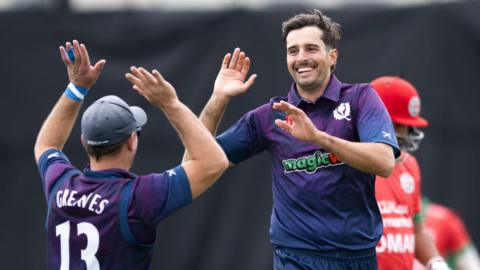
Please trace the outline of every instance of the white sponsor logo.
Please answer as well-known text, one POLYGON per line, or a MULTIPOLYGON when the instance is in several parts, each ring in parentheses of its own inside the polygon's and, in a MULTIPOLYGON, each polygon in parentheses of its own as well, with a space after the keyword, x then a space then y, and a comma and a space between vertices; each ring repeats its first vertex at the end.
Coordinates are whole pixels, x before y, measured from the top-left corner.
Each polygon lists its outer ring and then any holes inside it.
POLYGON ((400 183, 402 188, 407 194, 411 194, 413 193, 415 189, 415 185, 413 176, 410 174, 406 172, 400 176, 400 183))
POLYGON ((391 133, 388 133, 384 131, 382 131, 383 135, 384 138, 388 137, 391 141, 391 133))
POLYGON ((109 141, 110 140, 101 141, 97 141, 87 140, 87 144, 95 146, 95 145, 99 145, 108 143, 109 141))
POLYGON ((170 170, 167 171, 167 172, 169 176, 171 176, 176 175, 175 171, 172 169, 170 170))
POLYGON ((383 235, 377 245, 376 249, 377 253, 387 252, 390 253, 403 253, 407 252, 410 253, 414 253, 415 241, 413 233, 404 234, 398 233, 394 234, 388 233, 383 235))
POLYGON ((409 213, 408 206, 403 204, 397 205, 395 201, 385 200, 381 200, 383 201, 378 201, 378 205, 381 213, 382 215, 387 214, 396 214, 400 215, 407 214, 409 213))
POLYGON ((334 118, 337 120, 344 120, 351 121, 351 119, 349 117, 351 113, 351 111, 349 103, 341 103, 333 112, 334 118))
POLYGON ((54 158, 52 157, 57 157, 58 158, 60 156, 58 152, 54 152, 56 153, 49 154, 47 157, 47 159, 54 158))
POLYGON ((412 228, 413 226, 412 218, 402 217, 384 217, 382 218, 383 220, 384 228, 412 228))

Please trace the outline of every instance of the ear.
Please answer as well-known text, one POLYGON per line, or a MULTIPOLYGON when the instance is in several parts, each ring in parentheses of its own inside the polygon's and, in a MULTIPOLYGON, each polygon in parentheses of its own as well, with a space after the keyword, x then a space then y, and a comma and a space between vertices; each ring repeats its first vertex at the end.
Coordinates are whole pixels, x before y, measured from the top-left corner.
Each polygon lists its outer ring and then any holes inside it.
POLYGON ((82 133, 80 139, 81 140, 81 144, 83 145, 87 144, 86 143, 85 139, 82 133))
POLYGON ((136 142, 137 138, 136 136, 136 132, 132 132, 130 136, 129 137, 126 142, 127 142, 127 146, 128 150, 134 150, 136 146, 136 142))
POLYGON ((338 50, 334 48, 334 49, 329 50, 328 55, 329 53, 330 64, 335 66, 337 62, 338 54, 338 50))

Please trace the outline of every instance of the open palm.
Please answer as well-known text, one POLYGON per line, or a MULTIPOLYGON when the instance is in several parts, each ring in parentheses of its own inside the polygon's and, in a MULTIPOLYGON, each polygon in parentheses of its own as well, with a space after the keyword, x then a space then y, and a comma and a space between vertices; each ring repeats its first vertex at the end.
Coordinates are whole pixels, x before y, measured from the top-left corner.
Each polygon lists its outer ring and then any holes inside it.
POLYGON ((214 89, 214 93, 223 95, 229 97, 233 97, 243 93, 247 91, 249 87, 253 84, 255 79, 258 76, 255 74, 251 75, 247 81, 245 81, 250 67, 250 59, 238 48, 236 48, 233 53, 233 55, 229 53, 225 55, 222 64, 221 68, 219 72, 215 81, 214 89))
POLYGON ((67 68, 69 80, 76 85, 83 87, 90 88, 94 85, 100 74, 106 62, 104 59, 97 61, 94 66, 91 65, 90 60, 86 46, 82 43, 81 45, 77 40, 73 40, 73 44, 69 42, 66 42, 65 47, 60 45, 60 52, 62 59, 64 63, 67 68), (70 59, 67 54, 68 50, 73 50, 73 59, 70 59))

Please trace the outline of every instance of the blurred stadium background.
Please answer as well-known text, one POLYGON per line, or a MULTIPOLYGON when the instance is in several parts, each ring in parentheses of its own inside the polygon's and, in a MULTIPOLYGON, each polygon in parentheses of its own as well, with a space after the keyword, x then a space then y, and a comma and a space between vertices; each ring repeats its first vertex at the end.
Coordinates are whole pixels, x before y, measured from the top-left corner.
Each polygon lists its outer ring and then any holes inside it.
MULTIPOLYGON (((223 55, 239 45, 253 59, 252 72, 259 74, 257 81, 249 92, 233 101, 227 111, 220 129, 224 130, 247 111, 265 102, 272 96, 285 95, 291 82, 285 64, 285 52, 280 36, 280 23, 294 14, 313 8, 320 8, 343 26, 343 38, 339 45, 340 57, 336 75, 345 82, 367 82, 381 75, 400 75, 417 86, 423 101, 423 114, 430 122, 425 139, 417 154, 422 170, 424 193, 433 200, 452 207, 462 216, 477 247, 480 243, 480 206, 478 167, 480 144, 479 84, 480 60, 480 3, 476 1, 358 0, 202 0, 0 0, 0 75, 2 87, 0 112, 4 117, 0 138, 3 178, 0 193, 0 208, 2 215, 0 225, 0 269, 46 269, 46 244, 44 222, 46 207, 32 152, 36 134, 42 122, 65 87, 68 79, 58 53, 58 46, 67 40, 76 38, 87 44, 92 59, 107 58, 106 68, 86 102, 108 94, 117 94, 132 104, 144 107, 151 119, 144 130, 137 159, 133 171, 140 173, 170 169, 181 160, 183 150, 180 142, 162 114, 133 92, 123 75, 131 65, 158 68, 176 88, 181 100, 198 113, 208 99, 223 55)), ((263 154, 229 170, 212 188, 191 205, 169 217, 160 225, 152 269, 172 269, 177 270, 272 269, 271 249, 268 236, 269 217, 272 204, 269 157, 263 154)), ((74 164, 82 168, 87 160, 80 145, 80 130, 77 124, 65 149, 74 164)))

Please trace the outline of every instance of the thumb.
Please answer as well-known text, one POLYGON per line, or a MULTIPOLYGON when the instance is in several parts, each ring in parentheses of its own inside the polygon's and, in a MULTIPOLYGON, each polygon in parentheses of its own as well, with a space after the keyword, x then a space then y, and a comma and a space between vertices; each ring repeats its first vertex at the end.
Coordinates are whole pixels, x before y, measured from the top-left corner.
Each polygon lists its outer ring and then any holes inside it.
POLYGON ((290 132, 292 127, 285 122, 285 121, 278 119, 276 119, 275 122, 276 125, 283 130, 287 130, 286 131, 290 132))
POLYGON ((243 84, 243 89, 246 90, 250 88, 254 83, 256 78, 257 78, 257 74, 252 74, 254 75, 251 75, 247 81, 243 84))
POLYGON ((105 63, 106 65, 106 61, 107 60, 104 59, 100 60, 96 63, 94 67, 94 71, 98 74, 99 73, 103 70, 105 63))

